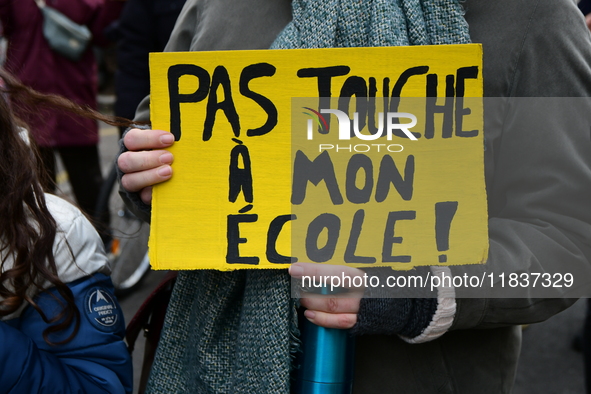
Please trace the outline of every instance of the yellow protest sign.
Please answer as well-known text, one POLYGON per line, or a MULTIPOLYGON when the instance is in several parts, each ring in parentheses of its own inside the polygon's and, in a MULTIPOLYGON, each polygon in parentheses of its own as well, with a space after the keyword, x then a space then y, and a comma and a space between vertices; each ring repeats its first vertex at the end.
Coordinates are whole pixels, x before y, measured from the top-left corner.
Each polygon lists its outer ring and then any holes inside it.
POLYGON ((171 131, 177 140, 171 150, 175 157, 172 180, 154 188, 150 242, 150 259, 154 269, 199 269, 286 268, 293 260, 359 266, 386 265, 405 270, 417 265, 483 263, 488 250, 486 198, 484 183, 482 102, 474 98, 482 97, 482 52, 480 44, 440 46, 163 53, 150 55, 152 128, 171 131))

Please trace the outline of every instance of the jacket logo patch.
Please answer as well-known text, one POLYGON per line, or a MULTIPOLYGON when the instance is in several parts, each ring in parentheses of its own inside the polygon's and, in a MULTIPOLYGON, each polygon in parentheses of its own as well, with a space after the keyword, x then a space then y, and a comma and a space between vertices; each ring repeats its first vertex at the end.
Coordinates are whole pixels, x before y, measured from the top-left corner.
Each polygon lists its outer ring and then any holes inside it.
POLYGON ((112 296, 106 291, 99 289, 94 289, 87 292, 86 301, 86 308, 87 316, 92 324, 99 329, 114 327, 118 321, 118 317, 119 313, 117 309, 117 305, 112 296))

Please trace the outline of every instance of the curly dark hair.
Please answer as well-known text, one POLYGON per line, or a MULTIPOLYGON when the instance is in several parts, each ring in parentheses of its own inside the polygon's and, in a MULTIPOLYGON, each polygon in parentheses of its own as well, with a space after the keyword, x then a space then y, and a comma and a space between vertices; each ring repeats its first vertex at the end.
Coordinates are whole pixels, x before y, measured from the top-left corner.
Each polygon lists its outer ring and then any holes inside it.
POLYGON ((47 208, 42 180, 46 179, 34 142, 27 142, 22 135, 25 124, 22 118, 18 119, 15 114, 17 107, 19 115, 41 106, 45 108, 104 121, 110 124, 120 126, 128 126, 132 123, 127 119, 107 117, 89 108, 82 107, 60 96, 42 94, 22 84, 4 70, 0 69, 0 115, 0 256, 4 256, 0 262, 0 318, 16 312, 25 302, 37 310, 46 323, 51 325, 42 333, 47 344, 56 345, 66 343, 73 339, 79 330, 80 320, 80 313, 75 305, 72 290, 58 278, 56 264, 53 254, 53 247, 57 230, 57 224, 47 208), (59 314, 49 319, 31 297, 29 289, 35 288, 34 293, 43 292, 48 281, 54 287, 62 298, 54 296, 63 307, 59 314), (67 329, 73 325, 72 333, 64 340, 54 342, 50 340, 50 335, 67 329), (5 266, 9 258, 13 259, 13 264, 9 267, 5 266))

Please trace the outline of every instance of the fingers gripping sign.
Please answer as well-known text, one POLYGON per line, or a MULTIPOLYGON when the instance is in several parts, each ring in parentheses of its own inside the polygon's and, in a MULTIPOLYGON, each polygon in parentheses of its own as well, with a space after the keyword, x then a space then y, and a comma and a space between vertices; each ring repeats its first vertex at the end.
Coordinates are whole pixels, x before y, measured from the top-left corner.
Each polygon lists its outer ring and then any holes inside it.
POLYGON ((172 170, 171 165, 173 161, 173 155, 165 149, 170 147, 174 142, 174 137, 171 133, 160 130, 149 130, 131 129, 124 137, 124 143, 128 151, 120 155, 117 162, 118 166, 125 175, 121 179, 122 185, 127 191, 134 192, 139 192, 143 202, 147 204, 151 204, 152 192, 152 186, 170 179, 172 175, 172 170))
POLYGON ((293 279, 300 279, 304 288, 312 291, 303 291, 300 303, 307 309, 304 313, 305 317, 313 323, 323 327, 330 328, 347 329, 351 328, 356 324, 360 301, 364 293, 364 287, 354 285, 358 283, 362 284, 367 275, 364 271, 351 267, 335 265, 324 265, 312 263, 294 263, 288 270, 293 279), (327 289, 330 294, 321 294, 320 289, 327 289))

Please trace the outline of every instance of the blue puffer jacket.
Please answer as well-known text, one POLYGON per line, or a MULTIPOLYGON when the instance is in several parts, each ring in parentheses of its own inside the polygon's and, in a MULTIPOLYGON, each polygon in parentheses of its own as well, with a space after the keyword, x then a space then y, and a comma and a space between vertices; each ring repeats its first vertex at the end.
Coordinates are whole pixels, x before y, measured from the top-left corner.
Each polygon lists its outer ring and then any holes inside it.
MULTIPOLYGON (((50 345, 43 339, 43 332, 48 326, 36 309, 28 305, 15 314, 0 322, 0 393, 21 394, 37 393, 41 394, 100 393, 117 394, 132 393, 132 368, 131 359, 124 342, 125 326, 122 311, 113 294, 113 285, 108 275, 109 267, 103 252, 100 239, 90 224, 79 211, 64 201, 54 196, 47 195, 48 208, 60 226, 54 249, 59 276, 72 291, 80 314, 80 327, 76 336, 69 342, 59 345, 50 345)), ((63 300, 55 288, 34 295, 34 300, 49 320, 61 312, 63 300)), ((71 329, 48 336, 51 342, 56 343, 68 337, 72 333, 71 329)), ((4 264, 10 264, 9 258, 4 264)))

